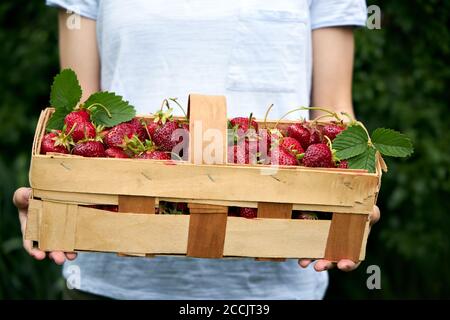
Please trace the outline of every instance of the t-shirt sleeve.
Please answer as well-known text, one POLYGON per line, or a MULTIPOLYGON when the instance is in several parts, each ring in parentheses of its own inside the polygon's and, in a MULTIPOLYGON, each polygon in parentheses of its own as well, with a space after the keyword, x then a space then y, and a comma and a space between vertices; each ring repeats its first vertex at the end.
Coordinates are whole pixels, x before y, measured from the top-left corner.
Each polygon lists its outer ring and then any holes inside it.
POLYGON ((46 5, 54 7, 62 8, 67 10, 78 14, 84 17, 95 20, 97 19, 99 0, 46 0, 46 5))
POLYGON ((367 9, 365 0, 312 0, 310 4, 311 24, 311 28, 313 29, 336 26, 365 26, 367 17, 367 9))

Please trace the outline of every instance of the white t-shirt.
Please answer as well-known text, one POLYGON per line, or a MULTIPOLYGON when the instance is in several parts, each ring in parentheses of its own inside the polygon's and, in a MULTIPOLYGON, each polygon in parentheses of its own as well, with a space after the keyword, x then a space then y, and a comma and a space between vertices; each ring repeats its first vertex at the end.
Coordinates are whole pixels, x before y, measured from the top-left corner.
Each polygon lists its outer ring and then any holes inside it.
MULTIPOLYGON (((366 23, 365 0, 128 0, 46 0, 47 4, 62 7, 97 21, 97 35, 101 64, 101 88, 125 96, 141 115, 154 112, 166 97, 178 97, 185 106, 189 93, 226 95, 228 104, 228 116, 248 116, 251 111, 258 118, 262 118, 268 105, 275 103, 269 118, 276 119, 287 111, 299 106, 309 106, 312 68, 311 30, 319 27, 352 25, 361 26, 366 23)), ((249 259, 235 261, 163 257, 151 259, 120 258, 110 254, 80 254, 76 261, 65 264, 65 275, 69 276, 69 265, 79 265, 81 272, 81 290, 117 298, 187 299, 317 299, 323 296, 327 281, 327 273, 315 273, 311 268, 302 270, 293 259, 285 263, 259 262, 249 259)), ((290 118, 308 117, 307 112, 299 113, 290 118)))

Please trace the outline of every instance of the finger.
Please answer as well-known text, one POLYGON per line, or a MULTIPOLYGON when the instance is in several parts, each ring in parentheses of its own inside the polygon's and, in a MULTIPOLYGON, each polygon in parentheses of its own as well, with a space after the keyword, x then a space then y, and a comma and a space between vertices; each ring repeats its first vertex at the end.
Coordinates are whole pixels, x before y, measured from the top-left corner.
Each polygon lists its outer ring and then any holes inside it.
POLYGON ((65 262, 66 258, 64 252, 60 251, 53 251, 49 253, 49 258, 53 260, 57 265, 61 265, 65 262))
POLYGON ((314 260, 308 259, 299 259, 298 262, 299 266, 303 268, 305 268, 309 266, 313 261, 314 260))
POLYGON ((380 211, 378 207, 378 206, 375 205, 373 209, 373 211, 369 216, 370 224, 371 226, 377 222, 379 221, 380 217, 380 211))
POLYGON ((73 252, 66 252, 65 255, 66 259, 71 261, 76 259, 77 255, 77 253, 73 252))
POLYGON ((328 270, 334 267, 335 264, 328 260, 322 259, 321 260, 317 260, 316 264, 314 265, 314 269, 319 272, 323 271, 328 270))
POLYGON ((341 259, 337 264, 338 269, 347 272, 355 270, 359 265, 359 262, 358 264, 351 260, 347 259, 341 259))
POLYGON ((18 189, 14 192, 13 198, 13 202, 15 206, 19 209, 26 209, 28 206, 29 198, 31 194, 31 188, 28 188, 22 187, 18 189))
POLYGON ((31 256, 37 260, 42 260, 44 259, 46 255, 45 252, 33 247, 33 242, 30 240, 24 240, 23 242, 23 246, 24 248, 30 255, 31 256))

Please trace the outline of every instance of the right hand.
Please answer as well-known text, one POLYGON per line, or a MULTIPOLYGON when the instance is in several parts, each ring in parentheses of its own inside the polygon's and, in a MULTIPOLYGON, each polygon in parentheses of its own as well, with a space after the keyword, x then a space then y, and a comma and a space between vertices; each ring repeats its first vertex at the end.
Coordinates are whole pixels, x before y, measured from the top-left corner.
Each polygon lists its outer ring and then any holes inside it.
MULTIPOLYGON (((23 247, 31 256, 37 260, 44 260, 47 254, 43 251, 33 247, 33 241, 29 240, 25 240, 25 231, 27 222, 28 206, 31 190, 32 189, 23 187, 16 190, 13 197, 13 201, 14 205, 18 208, 19 217, 23 239, 23 247)), ((66 260, 73 260, 76 258, 77 254, 73 252, 52 251, 47 256, 57 264, 62 265, 66 260)))

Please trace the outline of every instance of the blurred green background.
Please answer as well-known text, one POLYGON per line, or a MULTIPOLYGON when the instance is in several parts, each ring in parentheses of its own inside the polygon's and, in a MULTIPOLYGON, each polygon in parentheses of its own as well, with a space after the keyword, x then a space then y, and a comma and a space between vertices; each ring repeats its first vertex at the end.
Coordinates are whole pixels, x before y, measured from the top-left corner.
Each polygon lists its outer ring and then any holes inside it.
MULTIPOLYGON (((450 274, 447 269, 450 264, 450 112, 448 105, 450 101, 450 37, 449 32, 450 2, 437 0, 399 1, 368 1, 380 6, 383 14, 382 30, 359 29, 356 33, 357 46, 354 82, 354 101, 357 114, 371 129, 381 126, 397 129, 407 134, 414 140, 415 150, 413 157, 405 160, 388 159, 389 172, 383 178, 383 185, 379 200, 382 216, 380 221, 373 229, 369 240, 367 258, 358 270, 351 273, 330 271, 330 285, 327 295, 328 299, 367 298, 450 298, 450 274), (381 267, 382 290, 368 290, 366 286, 366 267, 373 264, 381 267)), ((48 103, 49 88, 53 77, 58 71, 56 11, 45 7, 44 1, 18 0, 0 3, 0 217, 0 299, 45 298, 59 298, 64 284, 60 277, 60 268, 48 262, 34 262, 22 249, 17 214, 11 202, 12 194, 16 187, 28 184, 28 169, 31 145, 38 114, 48 103)))

